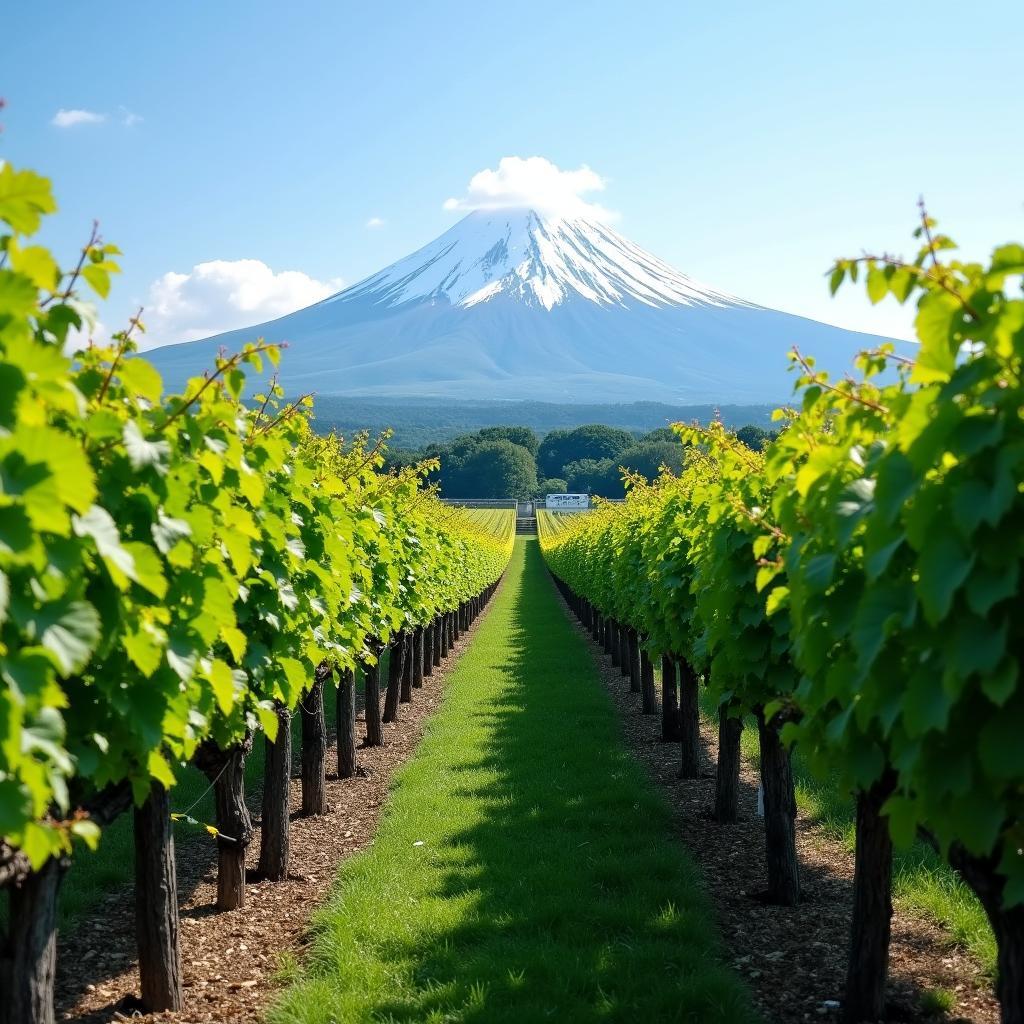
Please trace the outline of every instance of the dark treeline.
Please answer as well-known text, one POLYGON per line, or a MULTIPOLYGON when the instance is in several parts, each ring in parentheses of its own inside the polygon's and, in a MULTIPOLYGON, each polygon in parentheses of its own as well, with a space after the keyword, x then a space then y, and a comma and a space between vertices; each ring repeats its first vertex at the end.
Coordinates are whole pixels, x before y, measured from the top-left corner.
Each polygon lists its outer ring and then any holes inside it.
MULTIPOLYGON (((535 498, 550 493, 588 493, 608 498, 624 497, 622 467, 653 480, 663 465, 677 472, 681 468, 685 448, 672 429, 664 427, 640 434, 604 424, 591 424, 569 429, 554 429, 542 437, 528 426, 495 426, 459 436, 447 443, 433 443, 419 449, 393 449, 388 456, 388 467, 407 465, 431 458, 439 460, 439 468, 430 479, 440 485, 442 496, 450 498, 535 498)), ((738 438, 757 451, 774 435, 759 425, 747 425, 737 431, 738 438)))
POLYGON ((731 429, 752 423, 770 429, 773 405, 675 405, 653 402, 566 404, 526 401, 482 401, 461 400, 445 402, 437 399, 412 398, 404 399, 317 395, 314 408, 314 428, 323 433, 335 430, 346 437, 364 429, 375 435, 385 429, 393 430, 393 445, 404 448, 421 449, 430 444, 444 444, 459 436, 474 433, 484 428, 512 423, 525 425, 541 437, 554 430, 571 430, 583 424, 604 423, 638 436, 673 422, 705 422, 717 416, 731 429))

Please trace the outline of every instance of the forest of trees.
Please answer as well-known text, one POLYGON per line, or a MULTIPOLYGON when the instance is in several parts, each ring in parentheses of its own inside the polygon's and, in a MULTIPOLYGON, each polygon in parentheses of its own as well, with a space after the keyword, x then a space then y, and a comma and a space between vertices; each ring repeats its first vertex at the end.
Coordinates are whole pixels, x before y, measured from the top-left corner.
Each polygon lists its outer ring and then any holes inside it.
MULTIPOLYGON (((418 450, 396 449, 389 454, 389 466, 404 466, 434 457, 441 464, 430 478, 439 484, 444 498, 528 498, 563 492, 586 493, 608 498, 624 497, 623 467, 653 480, 663 465, 677 472, 682 466, 684 446, 671 428, 663 427, 641 434, 602 424, 591 424, 569 429, 555 429, 541 437, 529 426, 495 426, 459 436, 444 444, 435 443, 418 450)), ((773 435, 761 426, 751 425, 741 427, 736 436, 751 448, 758 451, 773 435)))

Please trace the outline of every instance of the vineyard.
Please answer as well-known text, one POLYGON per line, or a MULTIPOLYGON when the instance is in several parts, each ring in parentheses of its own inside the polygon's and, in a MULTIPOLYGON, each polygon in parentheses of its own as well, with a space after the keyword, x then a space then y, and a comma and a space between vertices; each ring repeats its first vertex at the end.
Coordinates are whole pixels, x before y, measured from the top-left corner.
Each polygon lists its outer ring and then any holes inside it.
POLYGON ((324 814, 326 758, 323 687, 338 685, 338 775, 355 769, 354 672, 361 667, 366 689, 365 745, 381 743, 381 724, 393 718, 489 598, 511 555, 512 512, 475 516, 442 506, 421 484, 421 469, 382 476, 380 447, 311 433, 306 399, 285 403, 276 387, 244 404, 245 368, 277 363, 278 349, 258 343, 225 357, 179 395, 164 395, 159 375, 134 352, 138 320, 106 346, 89 345, 72 360, 61 351, 81 319, 74 297, 81 286, 106 295, 118 250, 93 236, 72 271, 63 273, 46 250, 27 241, 54 206, 47 180, 5 164, 0 169, 0 220, 5 226, 0 294, 3 400, 0 404, 0 459, 4 479, 0 523, 0 720, 1 880, 10 893, 3 971, 5 1020, 52 1020, 56 907, 63 874, 78 842, 96 847, 103 827, 133 805, 141 1001, 149 1010, 181 1009, 183 1002, 170 795, 183 765, 191 762, 209 777, 216 801, 217 910, 246 906, 246 851, 255 835, 244 793, 244 761, 260 732, 266 747, 258 873, 265 879, 288 877, 291 716, 302 714, 302 814, 324 814), (390 654, 382 712, 378 665, 385 650, 390 654))
POLYGON ((515 509, 465 509, 463 514, 467 520, 486 533, 493 536, 503 543, 510 543, 514 537, 515 527, 515 509))
POLYGON ((997 989, 1005 1021, 1024 1021, 1024 871, 1020 743, 1024 697, 1018 677, 1022 638, 1019 590, 1024 442, 1021 417, 1024 304, 1002 290, 1024 267, 1024 248, 998 248, 988 266, 940 260, 953 245, 923 216, 914 263, 869 258, 836 264, 833 288, 863 272, 871 299, 918 297, 920 350, 913 361, 887 347, 862 356, 859 378, 832 381, 796 352, 801 408, 781 411, 782 434, 763 454, 750 451, 720 425, 677 428, 690 453, 685 468, 650 485, 635 479, 624 506, 607 505, 585 518, 540 516, 540 536, 547 563, 579 617, 639 690, 646 713, 656 709, 654 659, 660 660, 664 738, 681 740, 683 779, 697 775, 699 687, 706 687, 719 711, 714 817, 720 823, 736 821, 741 735, 745 716, 757 721, 765 825, 766 899, 784 907, 802 899, 794 832, 793 750, 856 795, 856 869, 844 1016, 850 1022, 883 1018, 890 933, 893 843, 904 848, 921 836, 952 864, 983 906, 997 941, 997 989))
POLYGON ((707 758, 702 730, 711 711, 717 730, 709 833, 740 820, 743 763, 755 734, 764 846, 743 856, 764 866, 762 902, 781 913, 808 899, 798 846, 797 769, 855 802, 853 897, 842 1000, 818 999, 818 1013, 840 1012, 846 1024, 887 1019, 895 857, 918 843, 987 920, 1002 1021, 1024 1024, 1024 630, 1019 581, 1024 552, 1024 301, 1009 294, 1024 273, 1024 248, 1003 245, 985 266, 946 258, 954 246, 923 213, 914 261, 869 256, 835 264, 831 286, 864 279, 870 299, 916 300, 919 345, 912 358, 888 345, 862 355, 855 376, 834 380, 794 351, 798 407, 778 411, 779 435, 755 452, 721 424, 675 426, 683 456, 652 482, 625 470, 626 499, 577 513, 537 512, 538 543, 517 536, 516 509, 446 505, 427 481, 437 461, 385 471, 386 441, 315 433, 312 397, 288 397, 274 381, 250 398, 245 379, 279 365, 281 348, 257 341, 217 361, 173 395, 139 350, 141 314, 108 341, 90 341, 86 296, 106 297, 120 254, 95 232, 67 270, 35 238, 55 205, 47 179, 3 162, 0 182, 0 886, 6 893, 0 966, 0 1024, 54 1022, 62 889, 81 916, 97 913, 97 863, 109 859, 98 892, 134 884, 133 921, 104 927, 133 933, 133 1000, 114 1012, 195 1014, 174 837, 189 829, 207 842, 214 890, 207 912, 228 921, 256 914, 250 888, 294 882, 296 820, 320 819, 337 832, 351 824, 328 798, 376 772, 385 808, 362 847, 337 852, 295 969, 256 1010, 272 1020, 758 1020, 748 988, 727 964, 712 905, 663 799, 626 751, 599 672, 616 666, 678 762, 678 790, 699 785, 707 758), (359 763, 384 746, 433 676, 429 726, 407 735, 396 763, 359 763), (567 620, 545 569, 607 663, 590 657, 583 633, 567 620))

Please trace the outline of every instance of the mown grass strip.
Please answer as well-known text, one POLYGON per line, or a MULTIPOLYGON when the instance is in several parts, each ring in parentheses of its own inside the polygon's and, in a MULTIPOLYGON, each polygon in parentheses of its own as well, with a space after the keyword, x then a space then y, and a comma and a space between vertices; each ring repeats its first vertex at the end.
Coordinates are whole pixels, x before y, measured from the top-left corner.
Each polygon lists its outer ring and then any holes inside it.
POLYGON ((503 590, 449 680, 448 692, 413 760, 400 773, 373 846, 344 865, 331 898, 314 919, 314 940, 304 973, 272 1008, 268 1018, 276 1024, 364 1021, 661 1021, 740 1022, 756 1020, 742 982, 721 964, 717 932, 695 863, 670 836, 668 808, 620 744, 613 709, 597 678, 587 645, 563 617, 534 540, 519 540, 503 590))

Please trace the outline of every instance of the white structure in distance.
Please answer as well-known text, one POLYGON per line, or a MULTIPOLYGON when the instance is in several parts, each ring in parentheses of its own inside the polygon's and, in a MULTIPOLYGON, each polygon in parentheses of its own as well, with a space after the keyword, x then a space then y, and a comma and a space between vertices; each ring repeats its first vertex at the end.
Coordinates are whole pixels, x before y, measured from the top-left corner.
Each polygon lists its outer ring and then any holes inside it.
POLYGON ((588 494, 547 494, 546 499, 546 508, 550 510, 575 510, 588 509, 590 505, 590 498, 588 494))

